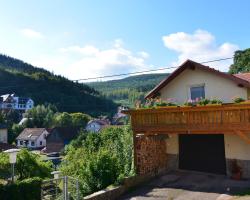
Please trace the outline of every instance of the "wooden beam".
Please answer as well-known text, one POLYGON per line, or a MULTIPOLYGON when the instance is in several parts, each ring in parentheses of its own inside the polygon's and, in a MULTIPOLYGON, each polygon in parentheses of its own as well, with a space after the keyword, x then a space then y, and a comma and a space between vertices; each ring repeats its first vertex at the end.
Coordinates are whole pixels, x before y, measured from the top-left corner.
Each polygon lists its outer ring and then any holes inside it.
POLYGON ((250 138, 246 135, 247 134, 239 130, 235 130, 235 133, 242 139, 247 143, 250 144, 250 138))

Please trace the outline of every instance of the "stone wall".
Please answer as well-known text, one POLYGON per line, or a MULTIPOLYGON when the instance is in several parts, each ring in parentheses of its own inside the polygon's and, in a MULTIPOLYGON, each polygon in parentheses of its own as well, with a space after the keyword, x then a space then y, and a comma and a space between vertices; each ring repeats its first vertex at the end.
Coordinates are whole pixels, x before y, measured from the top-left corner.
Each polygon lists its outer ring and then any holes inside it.
POLYGON ((84 197, 83 200, 114 200, 119 199, 119 197, 125 193, 134 189, 141 185, 145 184, 145 183, 150 181, 157 177, 159 177, 166 173, 163 171, 161 172, 160 172, 156 175, 149 174, 145 175, 138 175, 130 177, 125 178, 125 179, 122 185, 112 188, 107 188, 103 190, 96 192, 90 195, 84 197))
POLYGON ((136 167, 137 173, 138 175, 151 174, 156 174, 163 170, 166 170, 167 164, 167 155, 166 136, 162 135, 155 135, 151 136, 139 135, 141 136, 136 136, 135 144, 136 152, 135 158, 136 162, 136 167))
POLYGON ((178 170, 179 168, 179 155, 177 154, 167 154, 167 170, 178 170))

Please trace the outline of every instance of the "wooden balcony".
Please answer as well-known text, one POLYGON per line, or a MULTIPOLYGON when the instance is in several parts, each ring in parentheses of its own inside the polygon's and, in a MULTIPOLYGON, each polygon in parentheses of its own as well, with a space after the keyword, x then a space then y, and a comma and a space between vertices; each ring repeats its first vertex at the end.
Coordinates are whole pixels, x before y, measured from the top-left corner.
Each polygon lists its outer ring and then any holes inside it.
POLYGON ((245 133, 250 133, 250 104, 227 104, 223 105, 219 105, 188 107, 164 107, 149 109, 144 109, 132 110, 124 111, 124 113, 129 114, 131 117, 132 128, 134 133, 155 134, 208 134, 235 133, 241 136, 242 138, 246 136, 245 133))

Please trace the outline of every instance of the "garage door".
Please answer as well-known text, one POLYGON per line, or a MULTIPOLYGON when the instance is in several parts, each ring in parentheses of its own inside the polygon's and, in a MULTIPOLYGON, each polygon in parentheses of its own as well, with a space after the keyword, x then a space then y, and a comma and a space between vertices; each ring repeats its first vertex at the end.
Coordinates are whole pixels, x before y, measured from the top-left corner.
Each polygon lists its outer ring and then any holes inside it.
POLYGON ((226 174, 225 150, 224 145, 224 134, 205 134, 199 135, 201 134, 194 135, 179 135, 179 168, 181 169, 198 171, 205 172, 220 174, 226 174))

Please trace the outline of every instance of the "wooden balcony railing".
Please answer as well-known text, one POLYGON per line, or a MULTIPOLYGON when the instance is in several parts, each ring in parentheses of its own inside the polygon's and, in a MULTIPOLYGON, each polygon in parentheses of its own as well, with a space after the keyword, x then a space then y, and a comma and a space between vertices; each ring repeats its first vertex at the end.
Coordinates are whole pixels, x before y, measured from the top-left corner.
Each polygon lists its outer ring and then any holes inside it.
POLYGON ((250 131, 250 104, 229 104, 225 105, 214 105, 208 106, 186 107, 165 107, 150 109, 143 109, 124 111, 124 113, 131 115, 131 120, 133 131, 136 133, 163 133, 167 134, 176 133, 183 133, 181 134, 190 133, 194 134, 197 133, 215 134, 218 133, 235 133, 239 131, 245 132, 250 131))

